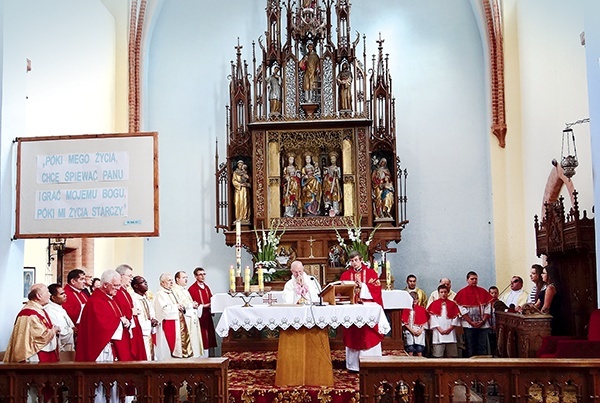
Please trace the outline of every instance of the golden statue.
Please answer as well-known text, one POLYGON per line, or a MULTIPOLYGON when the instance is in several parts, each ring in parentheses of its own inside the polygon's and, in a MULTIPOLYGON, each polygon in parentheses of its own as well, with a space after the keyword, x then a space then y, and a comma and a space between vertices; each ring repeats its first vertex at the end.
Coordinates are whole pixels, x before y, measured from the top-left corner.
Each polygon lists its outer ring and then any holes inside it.
POLYGON ((234 188, 234 201, 236 221, 249 222, 250 214, 249 199, 250 178, 247 170, 247 166, 241 159, 237 163, 237 167, 233 173, 232 178, 232 184, 234 188))
POLYGON ((340 111, 352 111, 352 95, 351 86, 353 78, 352 73, 350 72, 348 63, 347 62, 342 65, 342 69, 338 75, 337 80, 338 85, 338 89, 339 103, 340 111))

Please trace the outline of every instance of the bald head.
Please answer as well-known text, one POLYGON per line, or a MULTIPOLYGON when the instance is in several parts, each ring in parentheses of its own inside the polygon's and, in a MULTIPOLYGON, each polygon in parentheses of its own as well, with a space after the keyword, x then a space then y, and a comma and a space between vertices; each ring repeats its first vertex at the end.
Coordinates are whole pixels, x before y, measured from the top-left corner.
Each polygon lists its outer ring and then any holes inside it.
POLYGON ((31 286, 28 296, 28 300, 38 302, 43 306, 48 304, 50 297, 50 293, 47 286, 41 283, 38 283, 31 286))
POLYGON ((293 261, 290 267, 290 271, 291 271, 293 277, 296 278, 300 276, 304 273, 304 267, 301 261, 297 260, 293 261))

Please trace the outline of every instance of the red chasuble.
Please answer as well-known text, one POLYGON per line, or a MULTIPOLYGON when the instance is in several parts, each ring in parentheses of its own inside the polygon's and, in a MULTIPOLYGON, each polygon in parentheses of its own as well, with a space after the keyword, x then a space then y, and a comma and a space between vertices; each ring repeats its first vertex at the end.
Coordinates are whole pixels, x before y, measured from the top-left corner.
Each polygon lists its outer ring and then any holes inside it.
MULTIPOLYGON (((105 347, 111 340, 111 338, 119 326, 121 326, 121 319, 122 314, 117 303, 109 297, 106 293, 99 289, 95 291, 89 299, 83 311, 81 321, 78 329, 78 340, 75 359, 77 361, 95 361, 105 347)), ((120 361, 127 361, 131 358, 116 350, 116 358, 120 361)))
MULTIPOLYGON (((201 329, 203 345, 204 350, 217 346, 216 335, 210 306, 208 307, 202 308, 202 313, 199 319, 201 329)), ((211 301, 212 293, 208 285, 204 284, 204 290, 196 282, 190 286, 188 290, 193 300, 200 305, 209 304, 211 301)))
MULTIPOLYGON (((346 347, 356 350, 366 350, 375 346, 383 340, 384 336, 378 332, 378 325, 372 328, 366 325, 361 328, 354 326, 347 328, 342 328, 344 343, 346 347)), ((354 268, 350 268, 341 274, 340 280, 345 281, 358 281, 366 285, 373 298, 373 301, 377 303, 383 307, 381 287, 377 273, 363 264, 361 270, 357 272, 354 268)))
POLYGON ((135 323, 134 327, 124 331, 122 340, 114 341, 118 349, 129 349, 131 352, 131 359, 142 361, 147 359, 143 335, 137 315, 133 315, 133 310, 134 306, 132 297, 124 287, 121 287, 118 291, 114 298, 125 317, 129 320, 135 323))

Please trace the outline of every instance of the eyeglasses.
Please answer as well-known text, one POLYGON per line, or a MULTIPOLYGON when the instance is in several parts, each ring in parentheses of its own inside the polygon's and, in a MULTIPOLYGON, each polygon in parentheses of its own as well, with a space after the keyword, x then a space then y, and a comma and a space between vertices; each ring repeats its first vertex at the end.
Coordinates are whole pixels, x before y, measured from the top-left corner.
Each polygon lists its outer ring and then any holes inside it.
POLYGON ((510 282, 513 284, 521 283, 520 282, 520 280, 514 280, 510 282))

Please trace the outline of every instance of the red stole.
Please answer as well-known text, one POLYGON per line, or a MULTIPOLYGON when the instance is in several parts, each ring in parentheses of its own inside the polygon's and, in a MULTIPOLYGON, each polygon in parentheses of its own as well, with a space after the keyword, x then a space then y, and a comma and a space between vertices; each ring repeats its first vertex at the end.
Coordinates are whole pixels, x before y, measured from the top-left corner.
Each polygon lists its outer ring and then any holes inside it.
POLYGON ((445 303, 447 312, 447 319, 453 319, 460 315, 460 311, 458 305, 454 301, 447 299, 443 299, 439 298, 431 303, 428 308, 428 312, 432 315, 437 316, 442 316, 442 307, 445 303))
POLYGON ((461 306, 470 307, 485 305, 491 302, 493 298, 488 291, 481 287, 468 285, 459 291, 455 296, 454 301, 461 306))

